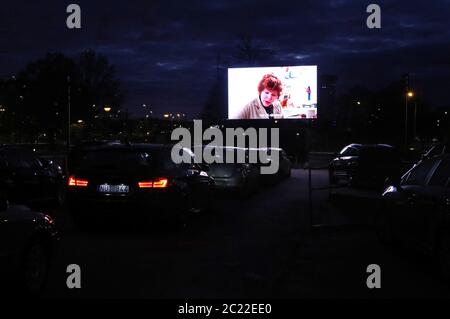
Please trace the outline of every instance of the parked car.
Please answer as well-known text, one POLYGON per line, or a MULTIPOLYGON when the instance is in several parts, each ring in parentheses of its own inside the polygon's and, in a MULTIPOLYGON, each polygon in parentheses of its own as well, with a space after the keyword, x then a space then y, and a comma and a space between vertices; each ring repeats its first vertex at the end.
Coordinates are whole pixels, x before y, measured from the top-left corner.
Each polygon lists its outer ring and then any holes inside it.
POLYGON ((422 156, 421 160, 432 158, 432 157, 441 155, 448 154, 450 153, 450 147, 449 143, 439 143, 432 145, 422 156))
POLYGON ((237 191, 244 195, 247 195, 257 190, 259 173, 258 166, 254 163, 248 163, 248 151, 243 148, 232 147, 212 146, 202 146, 202 150, 208 152, 214 156, 219 163, 209 163, 209 175, 214 178, 216 190, 237 191), (237 163, 237 154, 240 150, 245 158, 245 163, 237 163), (227 157, 229 157, 233 155, 233 163, 227 162, 227 157))
POLYGON ((118 212, 123 218, 130 219, 136 213, 147 219, 154 220, 158 218, 175 221, 185 220, 189 212, 195 212, 206 211, 210 209, 214 198, 214 180, 206 173, 207 168, 193 162, 193 154, 189 149, 179 148, 181 152, 191 159, 191 164, 185 163, 175 164, 171 158, 172 145, 144 144, 118 145, 103 146, 99 148, 90 148, 80 155, 78 164, 70 173, 68 181, 68 201, 70 211, 75 221, 81 226, 86 226, 93 221, 102 213, 118 212))
POLYGON ((443 155, 429 159, 426 159, 403 175, 399 181, 391 180, 383 194, 383 206, 380 210, 376 220, 376 228, 380 239, 385 243, 401 242, 409 244, 436 258, 445 279, 450 281, 450 155, 443 155))
POLYGON ((122 143, 118 140, 96 140, 92 141, 85 141, 71 147, 68 159, 68 170, 71 171, 75 167, 79 166, 79 162, 82 158, 86 151, 91 150, 99 149, 105 147, 116 145, 121 145, 122 143))
POLYGON ((401 171, 401 164, 400 155, 394 147, 384 144, 350 144, 343 148, 331 162, 329 166, 329 177, 331 186, 338 185, 342 185, 372 188, 382 188, 387 177, 399 176, 401 171))
MULTIPOLYGON (((260 180, 264 183, 275 183, 283 179, 291 176, 292 163, 285 151, 281 148, 276 148, 272 147, 268 148, 248 149, 251 150, 257 151, 261 150, 268 151, 269 158, 275 156, 275 153, 277 153, 278 163, 278 171, 274 174, 260 174, 260 180)), ((258 162, 258 170, 259 172, 262 166, 267 166, 270 164, 265 164, 258 162)))
POLYGON ((24 204, 34 207, 36 204, 46 202, 53 202, 60 205, 65 201, 65 176, 61 167, 49 160, 40 158, 30 149, 25 147, 8 145, 4 145, 0 147, 0 190, 4 191, 11 202, 19 204, 24 204))
POLYGON ((41 213, 35 212, 24 206, 20 205, 10 206, 7 201, 5 196, 0 196, 0 296, 11 296, 12 292, 30 296, 37 295, 41 292, 45 284, 55 243, 58 240, 59 236, 52 218, 41 213))
POLYGON ((279 176, 282 178, 286 178, 291 176, 292 163, 290 159, 286 153, 283 149, 280 148, 275 150, 280 152, 279 159, 280 157, 280 163, 279 176))

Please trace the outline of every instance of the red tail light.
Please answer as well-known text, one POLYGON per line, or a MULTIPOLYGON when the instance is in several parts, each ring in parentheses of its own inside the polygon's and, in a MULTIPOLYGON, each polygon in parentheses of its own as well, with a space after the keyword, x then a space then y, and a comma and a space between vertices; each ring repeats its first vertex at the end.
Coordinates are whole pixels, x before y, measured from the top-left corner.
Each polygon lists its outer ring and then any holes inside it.
POLYGON ((151 181, 147 181, 149 182, 139 182, 138 184, 139 188, 152 188, 153 186, 153 182, 151 181))
POLYGON ((147 181, 139 182, 138 184, 139 188, 165 188, 168 186, 169 182, 167 178, 159 178, 151 181, 147 181))
POLYGON ((87 187, 88 185, 88 180, 78 179, 74 177, 76 176, 70 176, 68 181, 68 185, 70 186, 87 187))
POLYGON ((168 184, 168 179, 166 178, 160 178, 153 181, 153 188, 166 188, 168 184))

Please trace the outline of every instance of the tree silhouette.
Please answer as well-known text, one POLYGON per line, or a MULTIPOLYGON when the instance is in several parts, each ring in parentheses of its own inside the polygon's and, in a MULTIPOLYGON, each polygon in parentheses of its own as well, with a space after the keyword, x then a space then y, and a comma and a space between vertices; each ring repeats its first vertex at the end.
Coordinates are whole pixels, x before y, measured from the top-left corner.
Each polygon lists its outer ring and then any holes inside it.
POLYGON ((244 35, 240 37, 239 42, 234 49, 232 56, 238 64, 243 64, 245 65, 254 66, 267 60, 273 55, 273 51, 270 49, 261 45, 258 41, 254 40, 250 35, 244 35))
POLYGON ((119 109, 124 100, 124 93, 121 91, 119 82, 116 78, 115 71, 115 67, 109 63, 106 56, 97 54, 91 50, 87 50, 77 58, 76 63, 82 94, 78 95, 80 99, 78 108, 74 110, 74 114, 77 118, 86 119, 86 116, 92 117, 96 110, 102 110, 104 106, 109 105, 115 112, 119 109), (94 105, 97 107, 92 107, 94 105))
POLYGON ((103 55, 99 55, 92 51, 86 51, 74 60, 60 53, 49 53, 43 58, 28 63, 20 73, 17 79, 17 84, 21 83, 10 96, 17 100, 13 103, 18 115, 22 115, 21 122, 28 122, 27 129, 44 132, 51 142, 55 140, 55 134, 64 134, 67 123, 69 94, 70 98, 71 122, 82 120, 88 122, 93 119, 94 110, 93 105, 102 111, 105 104, 109 105, 117 112, 125 96, 120 89, 119 81, 115 77, 115 72, 114 68, 103 55))
POLYGON ((226 96, 227 89, 226 76, 227 68, 233 66, 255 66, 268 60, 273 55, 273 51, 268 48, 264 47, 250 36, 246 35, 240 37, 238 43, 233 49, 232 53, 227 55, 221 53, 217 53, 216 66, 217 75, 216 80, 211 87, 206 102, 200 115, 202 119, 217 120, 226 118, 227 114, 227 94, 226 96))
POLYGON ((24 84, 22 97, 23 109, 27 117, 32 118, 36 126, 42 130, 51 141, 53 141, 57 128, 60 127, 67 112, 66 110, 68 91, 67 78, 69 75, 72 79, 76 79, 76 67, 73 60, 59 53, 49 53, 43 58, 29 63, 19 74, 18 80, 24 84))

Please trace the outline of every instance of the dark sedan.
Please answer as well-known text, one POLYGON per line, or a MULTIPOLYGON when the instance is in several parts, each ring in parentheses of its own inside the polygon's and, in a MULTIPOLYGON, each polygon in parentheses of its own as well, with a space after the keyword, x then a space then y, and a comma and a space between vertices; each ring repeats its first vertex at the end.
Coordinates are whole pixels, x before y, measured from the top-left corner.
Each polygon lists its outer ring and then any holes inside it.
POLYGON ((235 191, 240 192, 241 195, 246 196, 256 191, 258 187, 259 170, 257 164, 248 163, 248 152, 246 149, 233 147, 211 146, 202 146, 202 151, 212 155, 215 159, 215 162, 208 164, 209 169, 208 174, 214 179, 216 189, 227 191, 235 191), (242 156, 245 157, 245 163, 237 163, 238 152, 242 152, 242 156), (231 158, 233 158, 232 162, 226 162, 231 158))
POLYGON ((383 206, 376 219, 377 230, 380 238, 384 243, 400 242, 407 243, 435 257, 439 262, 441 272, 446 280, 450 280, 450 155, 444 155, 425 160, 411 169, 398 181, 391 181, 383 193, 383 206))
POLYGON ((5 198, 1 195, 0 202, 0 296, 11 296, 13 292, 23 295, 36 295, 40 293, 45 284, 47 276, 55 241, 58 239, 58 234, 53 221, 49 216, 31 210, 24 206, 9 206, 5 198))
POLYGON ((65 177, 61 167, 53 164, 52 161, 41 159, 30 149, 21 146, 0 146, 0 191, 5 192, 8 198, 12 203, 25 204, 33 207, 42 203, 50 203, 63 204, 65 197, 65 177))
POLYGON ((350 144, 342 149, 340 153, 332 160, 329 166, 329 176, 331 185, 343 185, 370 188, 381 188, 386 178, 398 175, 401 170, 401 162, 399 154, 394 147, 384 144, 350 144))
POLYGON ((118 145, 104 146, 100 148, 87 150, 82 154, 78 154, 77 166, 71 171, 68 181, 68 198, 70 211, 75 221, 81 226, 89 226, 101 214, 119 213, 122 218, 129 219, 134 215, 138 215, 152 221, 160 218, 173 221, 184 221, 190 212, 199 212, 209 210, 212 204, 214 189, 214 180, 208 175, 206 167, 193 163, 193 156, 189 149, 179 148, 178 152, 183 152, 192 162, 176 164, 172 160, 171 156, 172 146, 164 145, 134 144, 136 145, 118 145))

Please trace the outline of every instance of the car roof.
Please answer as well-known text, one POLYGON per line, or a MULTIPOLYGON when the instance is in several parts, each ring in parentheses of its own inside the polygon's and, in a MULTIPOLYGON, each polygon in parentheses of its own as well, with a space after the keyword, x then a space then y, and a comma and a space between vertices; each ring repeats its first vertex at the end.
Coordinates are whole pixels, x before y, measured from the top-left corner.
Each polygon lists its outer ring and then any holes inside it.
POLYGON ((352 147, 360 149, 367 148, 379 148, 394 149, 394 147, 388 144, 365 144, 353 143, 343 147, 352 147))
POLYGON ((363 144, 353 143, 343 147, 342 149, 346 148, 351 147, 355 148, 359 150, 370 149, 386 149, 393 150, 396 148, 391 145, 387 144, 363 144))
POLYGON ((81 146, 81 149, 85 148, 85 150, 90 151, 94 151, 115 150, 160 150, 168 148, 174 146, 170 144, 150 144, 146 143, 124 144, 117 144, 112 144, 98 145, 86 147, 81 146))

